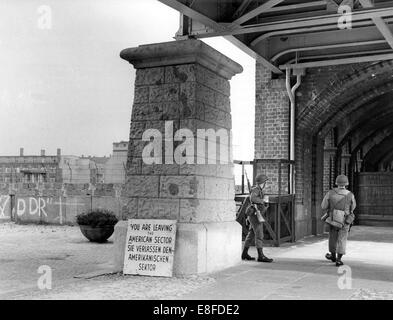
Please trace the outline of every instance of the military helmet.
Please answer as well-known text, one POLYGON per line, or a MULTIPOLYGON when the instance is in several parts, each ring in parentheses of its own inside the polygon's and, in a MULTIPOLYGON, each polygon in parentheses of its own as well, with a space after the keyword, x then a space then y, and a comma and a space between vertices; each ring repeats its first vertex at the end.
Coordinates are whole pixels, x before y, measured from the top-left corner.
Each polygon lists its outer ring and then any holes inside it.
POLYGON ((257 184, 259 185, 264 183, 269 180, 267 176, 263 174, 259 174, 258 176, 257 174, 256 180, 255 178, 257 184))
POLYGON ((349 181, 347 176, 345 175, 339 175, 336 179, 336 185, 339 186, 347 186, 349 185, 349 181))

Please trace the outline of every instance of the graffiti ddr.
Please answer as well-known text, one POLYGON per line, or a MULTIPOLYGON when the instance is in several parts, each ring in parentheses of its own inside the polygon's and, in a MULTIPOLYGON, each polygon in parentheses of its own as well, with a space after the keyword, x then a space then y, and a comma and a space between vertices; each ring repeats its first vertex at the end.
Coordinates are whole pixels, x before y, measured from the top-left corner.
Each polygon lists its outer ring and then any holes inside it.
POLYGON ((63 224, 65 216, 65 212, 64 207, 65 203, 61 197, 56 198, 46 197, 18 197, 16 203, 16 217, 19 221, 34 222, 47 222, 63 224))
POLYGON ((7 195, 0 195, 0 219, 10 219, 11 217, 11 197, 7 195))
POLYGON ((108 197, 97 197, 93 198, 89 196, 76 196, 72 197, 56 196, 40 196, 18 195, 14 196, 6 195, 0 195, 0 221, 11 220, 12 217, 15 222, 26 223, 41 223, 58 225, 69 224, 73 225, 76 224, 76 215, 91 209, 93 205, 98 208, 107 208, 117 213, 121 210, 122 204, 118 198, 108 197))

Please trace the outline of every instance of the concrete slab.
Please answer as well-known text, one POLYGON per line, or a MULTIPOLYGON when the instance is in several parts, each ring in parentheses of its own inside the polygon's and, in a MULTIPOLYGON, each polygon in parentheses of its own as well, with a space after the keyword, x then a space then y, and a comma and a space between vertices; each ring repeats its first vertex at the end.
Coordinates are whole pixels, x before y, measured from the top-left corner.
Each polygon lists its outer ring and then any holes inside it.
MULTIPOLYGON (((114 244, 111 240, 106 244, 93 244, 84 239, 78 227, 30 226, 10 224, 0 224, 0 299, 151 299, 222 300, 302 300, 393 299, 393 268, 391 263, 393 244, 389 242, 391 232, 365 227, 358 227, 354 229, 348 244, 348 254, 344 260, 352 278, 351 288, 340 288, 339 284, 343 275, 335 265, 324 258, 327 247, 327 236, 306 239, 293 245, 287 244, 280 248, 270 247, 264 249, 265 253, 275 259, 275 263, 269 264, 253 262, 242 262, 238 265, 215 273, 189 277, 158 278, 130 276, 116 274, 108 275, 112 261, 114 244), (37 286, 37 281, 40 275, 36 270, 43 265, 51 266, 53 273, 53 289, 48 291, 40 291, 37 286), (366 240, 369 233, 371 241, 366 240)), ((251 247, 250 253, 256 256, 256 249, 251 247)))
MULTIPOLYGON (((244 262, 239 266, 212 275, 216 281, 209 286, 183 296, 180 298, 194 300, 215 298, 226 300, 234 299, 293 300, 344 300, 361 297, 360 290, 368 297, 389 297, 393 287, 393 245, 392 238, 393 230, 388 228, 379 230, 371 227, 356 227, 352 229, 348 246, 348 252, 344 260, 351 273, 351 288, 340 289, 339 283, 345 273, 323 257, 327 250, 327 236, 316 237, 305 239, 293 245, 286 245, 280 248, 269 247, 264 250, 267 255, 275 259, 275 263, 267 264, 252 262, 244 262)), ((256 249, 250 248, 250 254, 256 256, 256 249)))

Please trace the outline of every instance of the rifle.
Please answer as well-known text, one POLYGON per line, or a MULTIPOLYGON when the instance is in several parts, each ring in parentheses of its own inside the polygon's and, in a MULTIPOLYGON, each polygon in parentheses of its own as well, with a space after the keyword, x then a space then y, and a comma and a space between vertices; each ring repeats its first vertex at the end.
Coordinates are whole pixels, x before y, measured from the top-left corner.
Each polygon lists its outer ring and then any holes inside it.
POLYGON ((257 205, 252 203, 251 200, 251 186, 250 182, 248 178, 247 172, 245 170, 245 174, 247 181, 248 188, 250 196, 250 202, 253 207, 254 207, 256 216, 257 216, 259 222, 265 222, 266 220, 264 218, 257 205))
POLYGON ((245 174, 247 181, 247 183, 249 194, 251 194, 251 185, 249 180, 248 177, 246 170, 245 169, 245 174))

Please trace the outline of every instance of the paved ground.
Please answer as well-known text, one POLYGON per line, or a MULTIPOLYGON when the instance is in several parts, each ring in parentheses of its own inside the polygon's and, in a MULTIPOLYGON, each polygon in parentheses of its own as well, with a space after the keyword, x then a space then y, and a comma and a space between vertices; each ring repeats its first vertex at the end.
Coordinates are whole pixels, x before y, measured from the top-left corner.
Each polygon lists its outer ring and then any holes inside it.
POLYGON ((207 284, 214 279, 206 276, 188 277, 172 279, 124 276, 117 274, 108 275, 86 279, 89 275, 109 273, 112 255, 111 249, 113 245, 112 237, 104 244, 97 244, 89 242, 80 232, 79 227, 34 225, 18 225, 11 223, 2 223, 0 227, 0 300, 9 299, 171 299, 207 284), (49 266, 52 271, 52 290, 39 290, 38 285, 38 279, 43 275, 37 272, 41 266, 49 266))
MULTIPOLYGON (((266 248, 265 250, 268 255, 275 259, 275 264, 264 264, 252 262, 246 262, 237 267, 229 269, 213 276, 216 281, 210 286, 182 297, 186 299, 249 299, 253 300, 266 299, 288 299, 295 300, 332 299, 393 299, 393 229, 387 228, 356 227, 352 229, 347 248, 348 254, 343 260, 346 264, 345 269, 340 269, 324 258, 327 247, 327 237, 310 238, 300 242, 293 246, 280 248, 266 248), (349 275, 348 270, 351 274, 352 281, 344 281, 343 274, 349 275)), ((255 249, 252 254, 256 255, 255 249)))
POLYGON ((46 264, 52 268, 53 284, 54 288, 58 283, 78 281, 72 276, 82 273, 92 272, 98 268, 104 267, 110 256, 111 242, 101 245, 90 243, 80 235, 80 231, 76 227, 60 226, 17 225, 10 223, 0 224, 0 298, 11 297, 19 292, 24 292, 29 289, 34 290, 38 290, 37 283, 39 277, 38 268, 46 264))
POLYGON ((203 300, 208 299, 393 299, 393 228, 356 227, 351 232, 347 255, 344 262, 351 268, 339 270, 352 275, 352 282, 343 280, 343 274, 339 274, 337 268, 323 257, 326 251, 327 243, 326 237, 312 238, 279 248, 265 248, 266 253, 275 259, 274 264, 264 264, 253 262, 244 262, 235 267, 215 274, 171 279, 125 276, 118 274, 107 275, 89 278, 74 278, 82 274, 100 274, 109 268, 113 243, 99 244, 90 243, 81 235, 78 227, 40 226, 23 226, 8 223, 0 225, 0 299, 199 299, 203 300), (37 269, 44 264, 51 267, 53 275, 52 290, 38 290, 37 281, 40 276, 37 269), (339 288, 340 283, 344 284, 344 288, 339 288))

